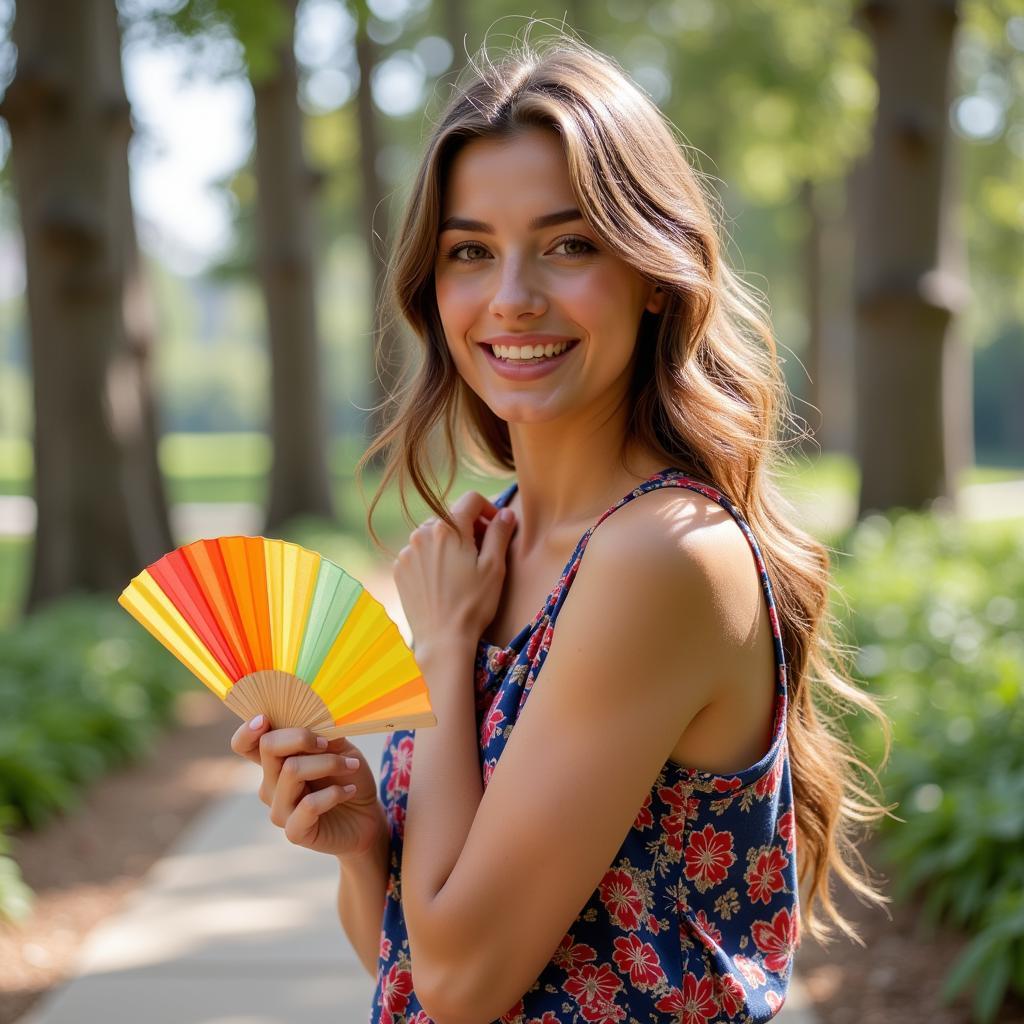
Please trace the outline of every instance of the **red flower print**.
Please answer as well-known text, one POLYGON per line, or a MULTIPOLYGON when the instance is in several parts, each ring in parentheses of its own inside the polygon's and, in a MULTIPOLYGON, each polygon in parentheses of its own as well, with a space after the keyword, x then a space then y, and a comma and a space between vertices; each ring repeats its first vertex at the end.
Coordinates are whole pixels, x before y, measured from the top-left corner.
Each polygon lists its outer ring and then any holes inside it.
POLYGON ((575 942, 571 935, 564 936, 552 959, 555 965, 568 973, 577 970, 582 964, 593 961, 596 957, 596 952, 592 946, 575 942))
POLYGON ((599 967, 589 964, 569 973, 562 986, 565 991, 576 1000, 587 1020, 602 1019, 588 1016, 585 1011, 590 1004, 611 1004, 615 996, 623 987, 622 982, 607 963, 602 963, 599 967))
POLYGON ((783 758, 777 754, 776 758, 769 771, 762 776, 754 785, 755 794, 758 798, 773 797, 778 789, 783 767, 783 758))
POLYGON ((412 737, 406 736, 401 739, 398 744, 391 748, 391 754, 392 764, 385 791, 392 796, 397 792, 406 793, 409 787, 414 743, 412 737))
POLYGON ((706 1024, 714 1019, 718 1009, 714 996, 713 981, 708 977, 697 978, 692 972, 687 972, 683 979, 682 990, 675 989, 655 1003, 657 1009, 676 1014, 675 1020, 680 1024, 706 1024))
POLYGON ((647 925, 648 929, 655 935, 659 934, 661 927, 657 918, 652 914, 648 915, 647 925))
POLYGON ((488 713, 482 728, 480 741, 481 749, 484 749, 491 741, 498 727, 505 719, 505 715, 499 706, 494 706, 488 713))
POLYGON ((410 971, 401 969, 397 963, 391 966, 383 980, 381 993, 382 1009, 386 1012, 397 1014, 403 1014, 408 1003, 408 997, 412 990, 412 976, 410 971))
POLYGON ((695 882, 697 890, 703 893, 710 887, 723 881, 726 877, 728 869, 736 860, 733 849, 733 834, 726 830, 717 833, 712 824, 708 824, 699 832, 691 833, 685 852, 686 867, 685 874, 687 879, 695 882))
POLYGON ((389 959, 392 945, 391 939, 386 936, 382 928, 381 935, 381 940, 379 946, 379 957, 385 960, 389 959))
POLYGON ((432 1020, 424 1010, 421 1009, 408 1019, 408 1024, 433 1024, 432 1020))
POLYGON ((406 815, 406 809, 401 803, 396 802, 389 807, 389 815, 390 819, 393 824, 396 834, 400 838, 404 837, 404 827, 406 815))
POLYGON ((644 990, 654 987, 665 978, 657 952, 650 944, 642 941, 633 933, 625 937, 616 937, 613 942, 615 949, 613 956, 616 965, 624 974, 628 971, 630 983, 635 986, 644 990))
POLYGON ((699 810, 699 800, 692 795, 692 788, 678 781, 673 787, 659 787, 658 795, 666 804, 674 809, 686 820, 695 819, 699 810))
POLYGON ((549 1010, 546 1010, 541 1017, 534 1017, 529 1019, 525 1024, 560 1024, 553 1011, 549 1010))
POLYGON ((739 1013, 746 1005, 746 993, 738 979, 732 973, 727 973, 716 980, 716 989, 719 1003, 723 1012, 731 1017, 739 1013))
POLYGON ((766 984, 767 978, 764 972, 758 963, 752 959, 740 954, 734 956, 733 961, 738 970, 742 973, 747 982, 753 987, 758 987, 766 984))
POLYGON ((543 631, 538 629, 533 632, 530 638, 527 648, 526 655, 531 662, 535 659, 543 637, 543 631))
POLYGON ((632 876, 624 870, 611 869, 607 872, 599 885, 600 898, 614 924, 625 930, 636 930, 639 926, 644 908, 643 899, 635 886, 632 876))
POLYGON ((782 1007, 785 999, 773 990, 769 990, 765 994, 766 1001, 775 1015, 782 1007))
POLYGON ((692 922, 696 929, 705 937, 715 944, 720 946, 722 941, 722 933, 709 919, 704 909, 700 909, 696 914, 692 922))
POLYGON ((680 856, 687 821, 696 817, 699 811, 699 800, 692 796, 692 790, 678 782, 674 787, 659 787, 658 794, 665 804, 671 808, 671 813, 661 816, 660 823, 663 836, 662 841, 667 849, 680 856))
POLYGON ((764 962, 767 969, 779 973, 784 972, 798 943, 798 922, 795 914, 791 914, 788 907, 783 907, 773 917, 770 923, 763 921, 756 921, 752 927, 752 933, 755 943, 764 956, 764 962))
POLYGON ((778 818, 777 829, 779 834, 786 842, 786 852, 791 853, 795 852, 796 844, 796 835, 794 810, 791 808, 778 818))
POLYGON ((485 788, 489 783, 494 772, 498 759, 496 757, 484 761, 483 768, 482 781, 485 788))
POLYGON ((522 997, 513 1006, 499 1017, 500 1024, 513 1024, 524 1015, 524 1007, 522 997))
POLYGON ((651 799, 651 795, 648 791, 640 810, 638 812, 633 824, 633 828, 640 830, 649 828, 653 825, 654 821, 653 815, 650 809, 651 799))
POLYGON ((759 901, 767 904, 771 902, 773 894, 784 889, 785 885, 782 872, 788 865, 788 861, 778 847, 773 846, 761 851, 753 865, 744 875, 744 879, 748 883, 747 896, 752 903, 759 901))
POLYGON ((739 788, 742 784, 741 779, 734 777, 729 778, 717 778, 714 780, 713 787, 716 792, 727 792, 739 788))

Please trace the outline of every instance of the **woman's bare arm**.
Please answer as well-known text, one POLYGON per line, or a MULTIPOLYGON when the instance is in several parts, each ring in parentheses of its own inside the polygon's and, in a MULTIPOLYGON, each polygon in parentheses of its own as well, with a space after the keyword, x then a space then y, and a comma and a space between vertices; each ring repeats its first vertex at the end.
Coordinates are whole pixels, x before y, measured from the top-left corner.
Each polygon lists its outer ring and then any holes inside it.
POLYGON ((372 977, 376 978, 381 932, 389 872, 390 836, 387 818, 382 806, 382 829, 377 842, 365 853, 339 856, 340 873, 338 895, 338 913, 343 928, 360 960, 372 977))

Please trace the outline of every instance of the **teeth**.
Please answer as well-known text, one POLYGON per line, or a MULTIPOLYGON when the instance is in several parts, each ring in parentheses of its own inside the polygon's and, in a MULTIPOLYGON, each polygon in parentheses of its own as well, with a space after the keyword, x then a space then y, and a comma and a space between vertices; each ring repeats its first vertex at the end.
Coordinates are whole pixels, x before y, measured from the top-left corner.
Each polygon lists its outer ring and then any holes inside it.
POLYGON ((493 353, 500 358, 513 361, 535 359, 545 357, 551 357, 559 354, 568 348, 571 342, 561 342, 556 344, 514 347, 498 346, 491 346, 493 353))

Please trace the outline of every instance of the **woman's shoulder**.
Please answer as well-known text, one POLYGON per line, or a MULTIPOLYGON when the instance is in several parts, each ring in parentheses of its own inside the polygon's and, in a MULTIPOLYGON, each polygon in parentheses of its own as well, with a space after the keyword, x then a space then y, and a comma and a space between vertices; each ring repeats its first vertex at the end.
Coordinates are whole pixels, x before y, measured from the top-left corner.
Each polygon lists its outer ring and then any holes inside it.
POLYGON ((588 542, 591 558, 608 566, 634 566, 652 574, 652 583, 661 580, 670 594, 673 577, 685 579, 689 587, 700 587, 701 597, 713 607, 719 640, 725 645, 748 642, 751 622, 755 620, 763 599, 760 581, 750 542, 731 512, 713 498, 684 486, 666 485, 649 490, 627 502, 597 528, 588 542))
POLYGON ((598 543, 630 546, 651 545, 657 551, 665 548, 680 549, 689 557, 720 566, 723 561, 735 561, 737 554, 750 558, 749 542, 730 511, 714 498, 681 483, 664 483, 631 498, 595 530, 593 540, 598 543))

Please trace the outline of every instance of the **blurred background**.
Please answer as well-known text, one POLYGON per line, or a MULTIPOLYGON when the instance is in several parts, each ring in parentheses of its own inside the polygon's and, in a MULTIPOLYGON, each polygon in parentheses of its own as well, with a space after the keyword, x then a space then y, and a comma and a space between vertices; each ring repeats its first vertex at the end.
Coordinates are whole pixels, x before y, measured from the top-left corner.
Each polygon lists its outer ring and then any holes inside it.
MULTIPOLYGON (((860 683, 881 698, 893 724, 894 753, 879 779, 896 812, 862 848, 892 898, 891 917, 835 890, 867 944, 802 945, 796 969, 819 1021, 1024 1021, 1024 250, 1024 0, 578 0, 517 10, 485 0, 0 0, 0 778, 0 1024, 15 1020, 64 977, 85 934, 112 911, 199 811, 224 795, 218 781, 236 721, 114 603, 127 581, 175 545, 231 532, 287 538, 322 552, 383 596, 391 574, 366 534, 365 511, 381 471, 371 464, 361 493, 352 474, 410 337, 375 314, 390 244, 428 129, 465 61, 485 40, 496 54, 536 15, 535 39, 562 24, 617 60, 667 114, 724 203, 729 260, 768 299, 796 416, 807 428, 779 474, 801 523, 832 548, 835 603, 860 683)), ((426 510, 415 495, 406 518, 392 489, 377 508, 374 525, 394 551, 426 510)), ((869 763, 877 766, 883 742, 874 721, 834 708, 869 763)), ((471 486, 493 496, 505 483, 461 466, 450 499, 471 486)))

